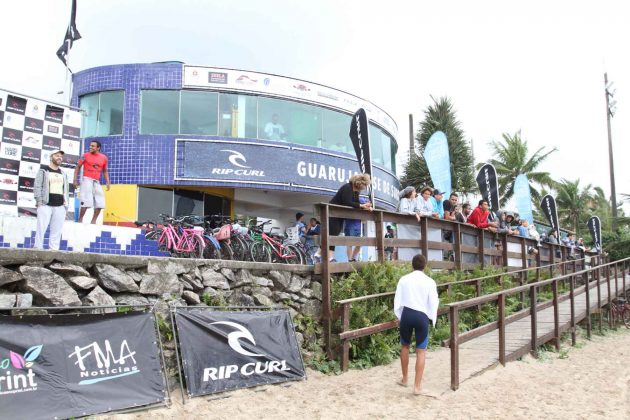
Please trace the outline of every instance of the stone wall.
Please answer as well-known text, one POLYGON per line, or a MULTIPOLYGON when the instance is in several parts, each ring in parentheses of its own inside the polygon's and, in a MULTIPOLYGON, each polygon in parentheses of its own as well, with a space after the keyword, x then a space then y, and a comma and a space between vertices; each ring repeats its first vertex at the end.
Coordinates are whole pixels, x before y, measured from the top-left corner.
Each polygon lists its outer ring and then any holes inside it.
MULTIPOLYGON (((168 322, 169 304, 189 306, 275 306, 288 309, 294 319, 299 313, 317 320, 321 314, 322 287, 320 279, 314 275, 312 266, 256 263, 248 262, 106 255, 75 252, 63 252, 0 248, 0 307, 14 313, 23 312, 25 308, 32 308, 27 312, 37 312, 36 307, 59 306, 96 306, 146 304, 155 304, 158 317, 168 322)), ((174 343, 164 342, 169 380, 173 384, 176 367, 174 343)), ((301 345, 317 341, 317 337, 305 337, 298 331, 298 341, 301 345)))

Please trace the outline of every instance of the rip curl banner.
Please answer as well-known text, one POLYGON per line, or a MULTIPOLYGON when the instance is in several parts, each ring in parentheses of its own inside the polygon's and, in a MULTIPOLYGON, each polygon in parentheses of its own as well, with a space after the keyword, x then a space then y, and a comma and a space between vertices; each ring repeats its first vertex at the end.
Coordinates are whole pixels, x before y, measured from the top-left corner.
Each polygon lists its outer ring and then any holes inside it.
POLYGON ((499 192, 497 176, 495 167, 491 164, 487 163, 480 168, 476 177, 476 181, 480 191, 481 196, 489 203, 491 215, 495 217, 499 207, 499 192))
MULTIPOLYGON (((368 174, 372 178, 372 165, 369 138, 369 129, 368 120, 366 112, 363 108, 359 108, 354 115, 352 119, 349 135, 354 148, 361 173, 368 174)), ((370 201, 374 204, 374 192, 371 186, 369 188, 370 201)))
POLYGON ((514 185, 514 195, 516 206, 520 219, 528 220, 529 224, 533 223, 533 217, 530 186, 527 175, 521 174, 516 177, 514 185))
POLYGON ((450 157, 446 135, 441 131, 437 131, 430 136, 424 151, 423 156, 426 162, 434 188, 436 188, 443 192, 445 199, 449 198, 451 191, 451 178, 450 157))
POLYGON ((601 222, 599 216, 593 216, 588 220, 587 225, 589 229, 593 243, 599 252, 601 249, 602 244, 601 241, 601 222))
POLYGON ((230 312, 193 309, 177 309, 175 315, 181 355, 187 391, 190 397, 255 386, 305 378, 305 370, 290 317, 287 311, 252 311, 230 312))
POLYGON ((550 225, 552 230, 556 230, 557 234, 560 235, 560 229, 558 219, 557 209, 555 199, 553 196, 548 194, 543 197, 541 201, 541 208, 550 225))
POLYGON ((79 417, 121 409, 165 402, 166 391, 160 363, 153 313, 128 313, 39 316, 0 316, 0 419, 46 419, 79 417))

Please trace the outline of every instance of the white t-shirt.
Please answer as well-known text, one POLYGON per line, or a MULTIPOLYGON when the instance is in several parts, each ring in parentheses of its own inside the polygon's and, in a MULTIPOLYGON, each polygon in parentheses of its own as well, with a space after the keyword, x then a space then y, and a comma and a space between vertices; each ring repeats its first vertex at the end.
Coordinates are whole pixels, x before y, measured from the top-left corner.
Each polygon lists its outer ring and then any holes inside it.
POLYGON ((394 305, 394 312, 400 321, 404 307, 423 312, 432 321, 434 328, 436 322, 439 303, 439 300, 435 281, 421 271, 416 270, 411 273, 404 276, 399 280, 395 294, 394 305))
POLYGON ((264 131, 268 139, 275 140, 283 140, 285 135, 285 131, 282 125, 277 123, 268 122, 265 127, 264 131))

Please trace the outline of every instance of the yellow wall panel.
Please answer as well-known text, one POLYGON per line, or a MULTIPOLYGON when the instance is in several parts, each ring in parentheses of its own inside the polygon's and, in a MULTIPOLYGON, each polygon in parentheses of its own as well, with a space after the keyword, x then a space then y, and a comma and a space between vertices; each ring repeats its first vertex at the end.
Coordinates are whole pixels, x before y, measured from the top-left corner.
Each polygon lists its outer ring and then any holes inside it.
POLYGON ((106 207, 104 211, 104 222, 109 224, 122 223, 127 223, 135 221, 137 217, 137 185, 114 184, 108 192, 103 184, 106 201, 106 207))

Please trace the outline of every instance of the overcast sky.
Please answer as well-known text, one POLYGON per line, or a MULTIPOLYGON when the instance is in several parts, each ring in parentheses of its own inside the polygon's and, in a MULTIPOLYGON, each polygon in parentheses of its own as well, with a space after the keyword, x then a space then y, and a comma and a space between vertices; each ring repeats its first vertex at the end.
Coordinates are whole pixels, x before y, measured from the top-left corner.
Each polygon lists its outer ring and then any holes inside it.
MULTIPOLYGON (((429 1, 249 0, 230 1, 200 0, 78 0, 77 26, 83 37, 71 50, 70 65, 74 72, 98 65, 176 60, 191 64, 228 67, 279 74, 324 84, 367 98, 392 115, 399 126, 399 161, 406 159, 408 147, 408 114, 413 114, 416 125, 432 98, 445 95, 451 98, 467 138, 473 139, 476 162, 490 158, 487 143, 520 130, 533 151, 541 146, 559 148, 544 167, 555 178, 580 179, 582 185, 593 184, 610 192, 603 72, 607 71, 617 90, 617 112, 612 121, 612 129, 617 193, 630 193, 630 166, 625 161, 630 155, 630 55, 628 51, 630 8, 625 1, 429 1)), ((3 2, 1 10, 4 38, 0 73, 0 88, 57 101, 65 99, 56 93, 63 88, 65 72, 55 53, 62 41, 69 18, 71 0, 24 0, 3 2)))

